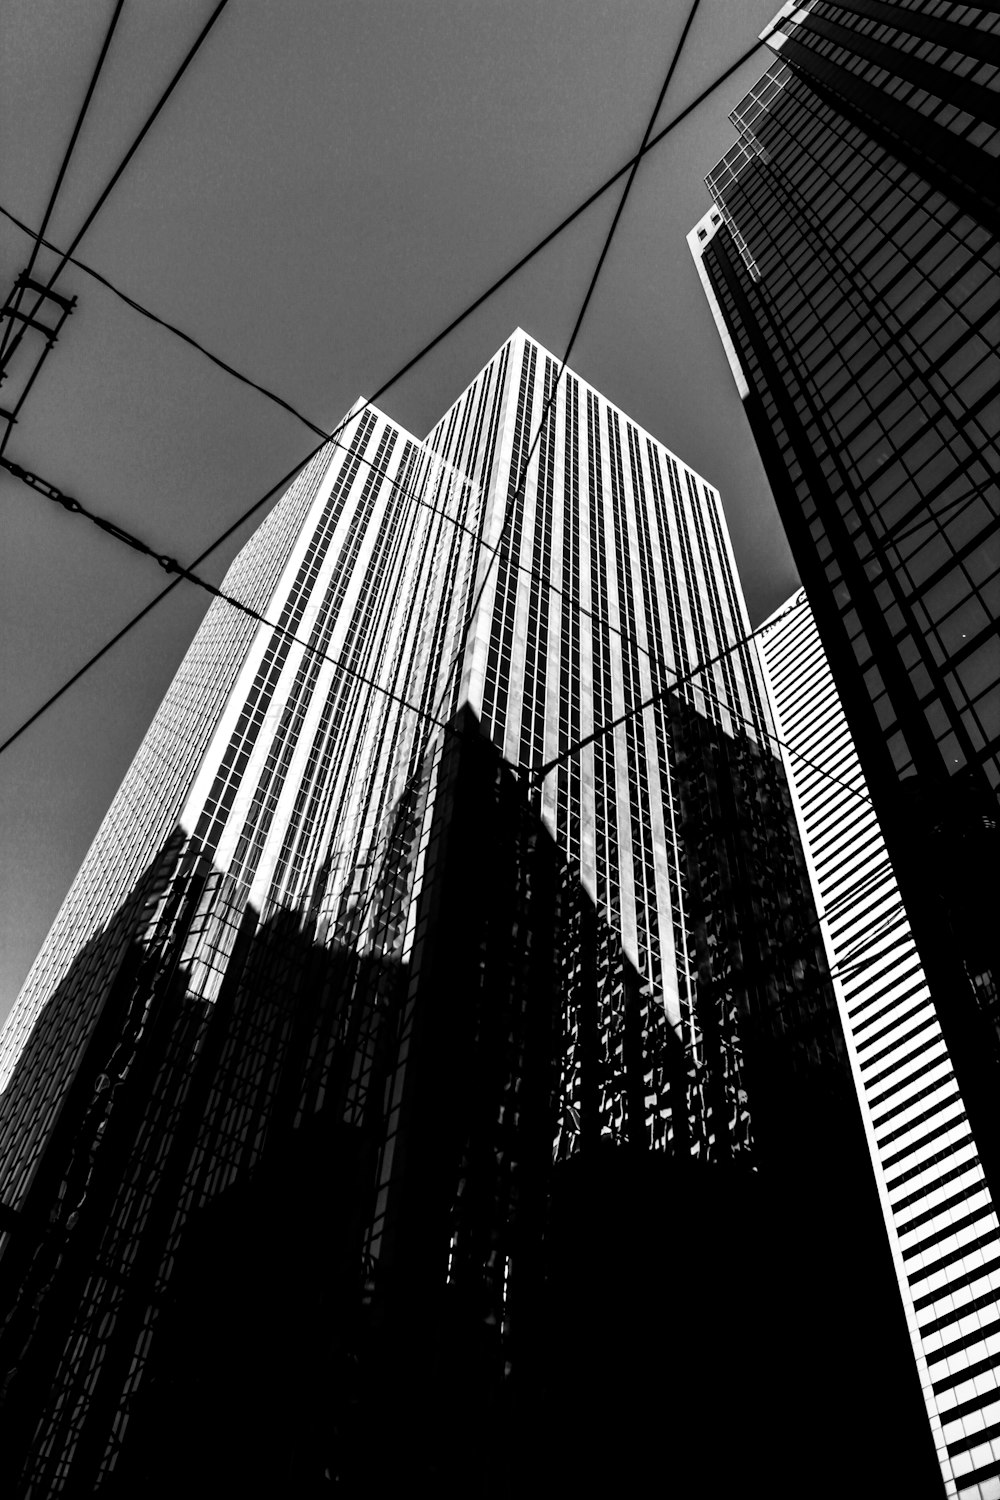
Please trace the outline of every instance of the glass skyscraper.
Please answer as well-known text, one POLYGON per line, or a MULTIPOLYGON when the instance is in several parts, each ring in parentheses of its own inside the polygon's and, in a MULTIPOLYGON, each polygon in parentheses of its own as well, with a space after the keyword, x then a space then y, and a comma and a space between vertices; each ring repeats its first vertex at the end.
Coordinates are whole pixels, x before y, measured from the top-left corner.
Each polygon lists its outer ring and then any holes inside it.
POLYGON ((1000 1477, 983 1475, 1000 1457, 1000 1442, 992 1434, 1000 1420, 1000 1358, 994 1348, 1000 1293, 997 1213, 884 841, 808 602, 801 591, 762 628, 761 645, 776 708, 777 725, 826 940, 868 1141, 924 1397, 948 1495, 1000 1493, 1000 1477))
MULTIPOLYGON (((213 604, 120 790, 22 992, 4 1035, 3 1076, 8 1076, 32 1027, 84 943, 111 917, 177 825, 216 870, 186 955, 191 991, 211 1001, 218 992, 244 904, 266 917, 279 908, 304 906, 326 925, 364 921, 359 904, 380 831, 439 728, 464 701, 511 765, 529 775, 749 629, 718 495, 704 481, 573 374, 566 374, 519 496, 520 472, 559 367, 554 358, 517 332, 422 442, 374 410, 364 408, 302 474, 235 562, 224 587, 299 640, 256 624, 221 601, 213 604)), ((666 704, 661 701, 593 740, 540 781, 539 810, 601 909, 611 914, 628 955, 670 1021, 691 1033, 691 977, 685 921, 685 885, 666 704)), ((753 648, 742 647, 678 690, 677 698, 729 734, 738 726, 766 744, 767 710, 753 648)), ((54 1093, 68 1076, 93 1018, 82 1002, 49 1059, 54 1093)), ((31 1176, 30 1141, 43 1140, 48 1101, 35 1096, 19 1133, 17 1183, 31 1176)), ((107 976, 95 973, 91 993, 98 1004, 107 976)))
POLYGON ((996 626, 1000 581, 1000 361, 997 354, 1000 252, 997 241, 1000 134, 1000 13, 991 5, 813 0, 783 7, 769 41, 778 58, 732 114, 740 139, 706 179, 715 203, 688 239, 789 539, 882 827, 989 1182, 1000 1192, 1000 1139, 995 1102, 1000 1076, 996 903, 998 855, 997 789, 1000 784, 1000 654, 996 626))
MULTIPOLYGON (((865 1146, 800 842, 717 493, 594 390, 518 330, 423 441, 365 405, 295 482, 232 566, 223 587, 269 623, 214 601, 126 777, 7 1024, 0 1103, 2 1448, 11 1483, 22 1494, 174 1494, 197 1476, 207 1492, 266 1481, 276 1493, 371 1492, 372 1468, 467 1493, 454 1469, 488 1446, 499 1464, 536 1412, 565 1411, 551 1431, 553 1477, 569 1462, 560 1436, 579 1411, 644 1411, 640 1449, 656 1472, 661 1390, 708 1436, 720 1400, 744 1438, 716 1474, 765 1473, 773 1493, 799 1494, 799 1464, 846 1419, 844 1369, 863 1305, 878 1335, 855 1390, 886 1383, 896 1336, 879 1245, 847 1273, 830 1260, 843 1235, 870 1237, 879 1210, 856 1181, 865 1146), (768 1306, 754 1339, 757 1386, 733 1392, 728 1349, 768 1306), (779 1463, 761 1437, 772 1398, 796 1415, 779 1463), (667 1380, 661 1352, 667 1339, 697 1375, 667 1380), (804 1329, 799 1306, 818 1277, 827 1287, 804 1329), (695 1297, 685 1312, 663 1282, 662 1266, 695 1297), (607 1237, 615 1203, 633 1225, 625 1241, 607 1237), (570 1349, 593 1371, 583 1392, 573 1385, 570 1349), (742 1272, 720 1300, 735 1235, 742 1272), (808 1401, 796 1373, 806 1358, 813 1373, 808 1401), (583 1240, 594 1272, 578 1279, 583 1240)), ((581 1480, 603 1459, 583 1447, 576 1456, 581 1480)))

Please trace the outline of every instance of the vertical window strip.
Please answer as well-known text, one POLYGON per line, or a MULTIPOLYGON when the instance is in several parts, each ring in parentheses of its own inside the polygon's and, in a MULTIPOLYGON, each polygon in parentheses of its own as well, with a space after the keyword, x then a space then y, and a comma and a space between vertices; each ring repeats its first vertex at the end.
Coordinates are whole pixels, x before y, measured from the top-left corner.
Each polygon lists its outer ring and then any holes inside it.
MULTIPOLYGON (((588 484, 591 584, 594 702, 595 727, 614 719, 612 686, 607 559, 603 520, 604 495, 599 403, 594 393, 587 391, 588 484)), ((619 897, 618 874, 615 856, 616 834, 610 823, 616 804, 615 744, 613 735, 599 733, 593 744, 595 807, 595 856, 598 897, 617 921, 619 917, 619 897)))
MULTIPOLYGON (((242 775, 263 725, 265 715, 291 647, 290 637, 274 631, 200 816, 195 835, 210 851, 216 847, 242 775)), ((363 455, 376 424, 374 415, 367 411, 362 417, 349 454, 345 457, 320 521, 311 538, 295 579, 280 613, 278 623, 279 629, 294 632, 303 613, 311 582, 319 571, 358 473, 363 455)))

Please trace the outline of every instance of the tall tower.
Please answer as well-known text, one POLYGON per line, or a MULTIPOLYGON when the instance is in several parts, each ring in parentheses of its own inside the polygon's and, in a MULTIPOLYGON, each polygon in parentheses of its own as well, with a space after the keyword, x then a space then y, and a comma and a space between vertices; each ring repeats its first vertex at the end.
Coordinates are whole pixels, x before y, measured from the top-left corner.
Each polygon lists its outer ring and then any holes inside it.
POLYGON ((801 591, 762 628, 761 646, 774 698, 778 729, 830 958, 868 1142, 922 1389, 948 1495, 998 1489, 991 1433, 1000 1414, 1000 1369, 993 1346, 1000 1308, 1000 1224, 939 1020, 845 718, 806 597, 801 591))
MULTIPOLYGON (((358 920, 377 833, 427 753, 433 732, 467 702, 509 764, 530 775, 585 740, 540 782, 539 810, 600 908, 612 917, 626 951, 672 1024, 691 1029, 691 977, 668 704, 664 700, 628 717, 610 733, 595 733, 749 630, 719 499, 710 486, 572 373, 566 373, 522 485, 522 470, 558 372, 558 362, 519 331, 507 342, 422 443, 369 407, 350 420, 336 445, 314 459, 238 557, 225 581, 225 590, 261 611, 276 628, 256 625, 220 600, 213 604, 118 794, 24 987, 4 1034, 3 1076, 8 1078, 40 1013, 87 941, 112 919, 176 828, 210 861, 225 901, 204 911, 186 955, 191 992, 214 1000, 246 904, 266 919, 277 909, 304 907, 328 925, 358 920)), ((678 690, 676 699, 730 735, 737 726, 765 745, 770 726, 753 648, 740 646, 678 690)), ((51 1081, 71 1075, 117 955, 103 945, 86 993, 46 1065, 51 1081)), ((19 1151, 49 1106, 31 1090, 19 1151)), ((18 1168, 13 1203, 31 1178, 30 1156, 18 1168)))
POLYGON ((1000 768, 1000 656, 995 625, 1000 586, 997 314, 1000 302, 997 254, 1000 24, 995 8, 947 4, 807 3, 781 10, 770 43, 779 58, 732 114, 740 139, 706 179, 715 204, 688 239, 787 533, 873 798, 993 1193, 1000 1191, 1000 1143, 995 1102, 1000 1076, 996 894, 1000 768))
MULTIPOLYGON (((27 1494, 171 1494, 188 1481, 190 1452, 215 1453, 207 1491, 238 1481, 303 1494, 329 1470, 369 1493, 371 1451, 390 1414, 406 1462, 436 1485, 443 1453, 506 1451, 483 1414, 566 1405, 566 1369, 591 1369, 564 1413, 642 1410, 650 1474, 656 1470, 663 1341, 687 1321, 698 1379, 672 1399, 711 1428, 728 1376, 711 1352, 767 1302, 757 1337, 761 1398, 782 1400, 802 1445, 783 1449, 790 1495, 808 1451, 846 1417, 838 1338, 882 1280, 877 1247, 853 1279, 830 1259, 844 1234, 871 1244, 871 1218, 849 1170, 865 1153, 804 862, 717 493, 588 385, 518 330, 422 442, 366 406, 298 479, 233 565, 224 588, 266 617, 262 625, 215 601, 144 741, 10 1018, 0 1121, 4 1245, 0 1268, 0 1357, 7 1372, 4 1457, 27 1494), (808 1356, 788 1262, 830 1284, 809 1333, 823 1330, 808 1402, 794 1373, 808 1356), (738 1213, 764 1298, 717 1299, 731 1239, 720 1227, 738 1213), (613 1207, 637 1219, 625 1246, 610 1230, 613 1207), (684 1283, 692 1304, 675 1310, 667 1289, 684 1283)), ((891 1328, 858 1376, 890 1384, 891 1328)), ((745 1391, 731 1417, 752 1444, 764 1425, 745 1391)), ((778 1494, 772 1454, 758 1461, 778 1494)))

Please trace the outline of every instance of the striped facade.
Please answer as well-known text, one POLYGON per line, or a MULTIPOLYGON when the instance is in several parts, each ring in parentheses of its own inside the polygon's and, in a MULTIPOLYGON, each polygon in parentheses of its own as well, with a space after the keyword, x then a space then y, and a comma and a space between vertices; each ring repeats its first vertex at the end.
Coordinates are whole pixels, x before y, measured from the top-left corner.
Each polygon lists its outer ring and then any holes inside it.
POLYGON ((1000 1459, 1000 1226, 947 1047, 840 701, 805 594, 800 593, 762 629, 761 645, 776 708, 779 735, 828 950, 857 1090, 919 1376, 948 1495, 993 1500, 1000 1494, 1000 1477, 975 1478, 975 1472, 1000 1459))

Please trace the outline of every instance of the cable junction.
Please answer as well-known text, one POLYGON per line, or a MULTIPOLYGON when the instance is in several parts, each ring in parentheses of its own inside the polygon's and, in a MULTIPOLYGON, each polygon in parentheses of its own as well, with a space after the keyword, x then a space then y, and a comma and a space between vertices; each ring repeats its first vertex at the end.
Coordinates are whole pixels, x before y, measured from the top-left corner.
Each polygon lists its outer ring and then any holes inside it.
MULTIPOLYGON (((116 0, 115 8, 106 31, 100 52, 91 76, 43 215, 41 225, 34 237, 26 271, 18 279, 13 309, 15 316, 19 310, 22 292, 26 288, 50 294, 51 288, 45 289, 31 279, 39 250, 45 242, 43 238, 78 139, 124 5, 124 0, 116 0)), ((0 342, 0 368, 14 325, 14 318, 10 317, 0 342)))
MULTIPOLYGON (((52 292, 54 286, 76 248, 89 230, 111 193, 194 58, 229 0, 219 0, 214 9, 168 83, 70 243, 68 250, 63 252, 45 287, 45 296, 52 292)), ((5 354, 3 364, 7 363, 16 351, 23 335, 20 331, 12 340, 5 354)), ((44 298, 40 296, 31 316, 37 312, 44 298)))
MULTIPOLYGON (((718 88, 757 52, 775 28, 758 39, 714 79, 660 131, 649 137, 641 152, 624 163, 568 215, 392 375, 362 404, 361 411, 371 406, 464 321, 565 230, 641 158, 659 144, 718 88)), ((190 335, 148 309, 115 286, 99 272, 72 255, 83 234, 81 230, 67 251, 42 241, 60 256, 60 269, 70 262, 99 282, 137 312, 183 340, 224 371, 291 413, 313 431, 321 434, 321 440, 243 512, 189 565, 196 568, 258 513, 318 453, 323 443, 340 436, 344 422, 328 434, 290 404, 213 354, 190 335)), ((178 582, 177 578, 141 609, 58 688, 0 746, 0 754, 12 744, 126 636, 171 592, 178 582)), ((34 232, 2 205, 0 212, 28 235, 34 232)), ((182 67, 182 71, 221 9, 219 5, 182 67)))

